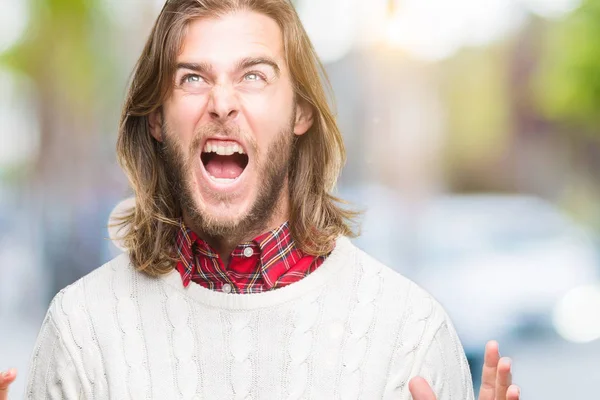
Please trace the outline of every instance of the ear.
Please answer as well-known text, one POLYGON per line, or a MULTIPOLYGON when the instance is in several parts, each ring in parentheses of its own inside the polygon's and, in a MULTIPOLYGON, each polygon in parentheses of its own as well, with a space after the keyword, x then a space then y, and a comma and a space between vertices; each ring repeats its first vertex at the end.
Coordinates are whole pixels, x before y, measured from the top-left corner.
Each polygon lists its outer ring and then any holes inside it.
POLYGON ((311 127, 313 123, 313 114, 314 116, 313 108, 310 104, 303 99, 299 99, 296 104, 296 115, 294 123, 294 134, 300 136, 307 132, 311 127))
POLYGON ((148 117, 151 135, 159 142, 163 142, 162 129, 162 110, 159 108, 151 113, 148 117))

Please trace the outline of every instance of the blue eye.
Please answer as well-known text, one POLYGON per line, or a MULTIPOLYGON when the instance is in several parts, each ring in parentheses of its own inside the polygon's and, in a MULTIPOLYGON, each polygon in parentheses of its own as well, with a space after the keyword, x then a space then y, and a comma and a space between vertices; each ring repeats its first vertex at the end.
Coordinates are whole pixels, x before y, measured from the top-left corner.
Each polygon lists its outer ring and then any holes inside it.
POLYGON ((193 85, 198 84, 204 82, 204 80, 200 75, 194 74, 187 74, 182 77, 180 81, 180 85, 190 84, 193 85))
POLYGON ((184 77, 184 79, 185 82, 199 82, 202 80, 200 76, 198 75, 193 75, 191 74, 184 77))
POLYGON ((264 79, 259 74, 255 73, 249 73, 244 76, 245 80, 250 81, 258 81, 264 79))

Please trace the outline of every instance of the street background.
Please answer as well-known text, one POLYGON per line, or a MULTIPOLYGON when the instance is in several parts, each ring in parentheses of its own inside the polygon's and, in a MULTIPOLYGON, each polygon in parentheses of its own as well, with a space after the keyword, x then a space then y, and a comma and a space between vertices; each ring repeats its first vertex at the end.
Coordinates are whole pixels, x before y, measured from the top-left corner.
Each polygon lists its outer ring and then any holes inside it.
MULTIPOLYGON (((357 245, 425 288, 445 306, 454 322, 473 366, 478 369, 486 339, 499 339, 501 352, 514 358, 514 381, 521 385, 524 398, 546 400, 596 398, 600 378, 600 146, 600 0, 298 0, 294 3, 328 72, 334 95, 336 114, 347 145, 348 161, 339 182, 338 194, 364 213, 357 245)), ((0 0, 0 371, 14 365, 21 370, 11 397, 23 398, 29 357, 46 308, 56 292, 119 253, 107 238, 106 224, 112 207, 132 194, 115 158, 117 124, 130 73, 164 0, 0 0)))

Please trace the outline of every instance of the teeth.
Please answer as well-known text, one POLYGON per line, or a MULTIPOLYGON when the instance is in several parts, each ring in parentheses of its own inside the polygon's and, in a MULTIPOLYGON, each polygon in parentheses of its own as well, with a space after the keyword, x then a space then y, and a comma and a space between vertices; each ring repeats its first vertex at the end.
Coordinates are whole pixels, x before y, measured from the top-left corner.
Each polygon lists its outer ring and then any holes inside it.
POLYGON ((210 175, 211 179, 216 182, 219 183, 231 183, 237 180, 239 178, 217 178, 210 175))
POLYGON ((213 146, 213 152, 216 153, 221 156, 227 156, 230 154, 225 154, 225 147, 223 146, 213 146))
POLYGON ((229 144, 225 146, 211 143, 212 142, 207 142, 204 147, 203 152, 208 153, 212 152, 219 155, 223 155, 228 156, 234 154, 234 153, 245 154, 245 153, 240 145, 236 143, 229 144))

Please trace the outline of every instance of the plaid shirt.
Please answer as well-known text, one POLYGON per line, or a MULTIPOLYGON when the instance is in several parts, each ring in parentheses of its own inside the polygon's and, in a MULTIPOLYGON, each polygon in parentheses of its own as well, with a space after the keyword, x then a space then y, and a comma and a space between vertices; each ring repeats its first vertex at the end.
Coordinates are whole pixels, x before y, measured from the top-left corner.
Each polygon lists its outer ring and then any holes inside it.
POLYGON ((179 259, 176 267, 182 278, 185 288, 192 281, 210 289, 234 293, 253 293, 262 292, 282 287, 300 280, 318 268, 327 256, 315 256, 307 255, 297 248, 293 239, 287 222, 275 229, 258 236, 253 241, 239 244, 231 254, 229 266, 225 267, 223 262, 218 253, 181 222, 180 227, 176 240, 176 248, 179 259))

